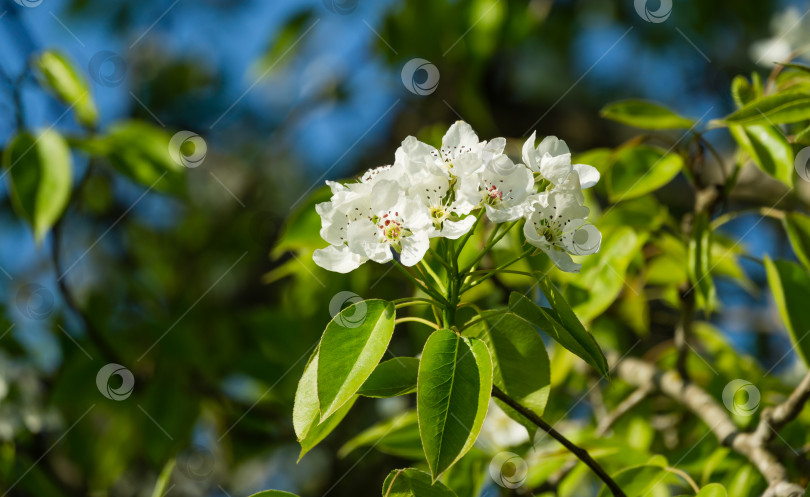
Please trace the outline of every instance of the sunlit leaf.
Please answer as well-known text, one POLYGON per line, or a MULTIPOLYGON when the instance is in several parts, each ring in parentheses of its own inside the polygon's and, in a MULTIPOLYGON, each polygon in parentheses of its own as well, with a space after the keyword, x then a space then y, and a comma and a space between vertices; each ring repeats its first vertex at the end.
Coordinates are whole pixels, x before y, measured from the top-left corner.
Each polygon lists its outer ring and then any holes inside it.
MULTIPOLYGON (((660 466, 648 464, 623 470, 612 477, 617 484, 625 493, 629 497, 640 497, 651 494, 654 489, 660 487, 666 487, 672 477, 670 473, 664 468, 660 466)), ((599 493, 599 497, 610 497, 614 494, 604 485, 599 493)))
POLYGON ((484 342, 478 339, 462 337, 449 330, 438 330, 429 337, 424 347, 420 362, 417 392, 417 406, 420 434, 430 470, 434 481, 468 451, 476 440, 486 414, 493 383, 493 369, 492 360, 484 342))
POLYGON ((382 497, 456 497, 455 493, 441 482, 433 482, 430 475, 422 471, 411 468, 403 469, 394 470, 388 475, 383 484, 382 493, 382 497))
POLYGON ((574 305, 574 312, 584 321, 590 321, 608 309, 628 283, 626 281, 628 267, 634 256, 638 254, 647 237, 646 233, 637 234, 634 230, 628 227, 622 227, 607 233, 599 253, 588 257, 583 263, 581 276, 576 283, 587 289, 587 299, 583 302, 574 305))
POLYGON ((378 365, 359 390, 357 394, 369 397, 391 397, 403 395, 415 392, 416 388, 419 363, 419 359, 410 357, 395 357, 378 365))
POLYGON ((37 134, 21 133, 13 138, 3 152, 3 165, 10 179, 12 205, 17 213, 32 225, 35 239, 39 242, 63 214, 70 198, 72 187, 72 159, 70 150, 66 142, 58 132, 51 130, 45 130, 37 134))
POLYGON ((557 309, 544 308, 537 305, 522 294, 514 292, 510 295, 509 304, 509 309, 521 318, 526 320, 541 329, 567 349, 577 355, 603 375, 608 375, 607 362, 599 346, 593 337, 583 326, 561 294, 551 282, 544 278, 540 282, 543 292, 549 301, 556 303, 557 309))
POLYGON ((327 419, 343 405, 351 399, 372 373, 386 351, 394 329, 395 312, 393 304, 377 299, 357 302, 343 310, 328 324, 321 340, 317 370, 317 390, 322 422, 327 419))
POLYGON ((794 263, 780 260, 774 261, 766 256, 765 265, 769 285, 773 295, 782 320, 790 335, 793 346, 806 365, 810 365, 810 341, 807 336, 810 332, 810 307, 807 302, 807 297, 810 293, 810 274, 802 267, 794 263))
POLYGON ((694 219, 691 238, 689 244, 687 272, 693 289, 697 289, 698 302, 700 306, 711 311, 716 305, 717 300, 715 287, 711 275, 712 265, 711 256, 712 234, 707 213, 700 213, 694 219))
POLYGON ((82 124, 89 127, 95 126, 98 120, 98 113, 87 81, 68 59, 65 55, 55 51, 45 51, 34 59, 34 65, 37 69, 40 82, 43 86, 53 93, 66 105, 73 108, 78 121, 82 124))
POLYGON ((758 97, 756 90, 749 82, 745 76, 739 75, 732 80, 731 88, 732 96, 738 108, 755 99, 758 97))
POLYGON ((793 183, 794 157, 791 145, 780 131, 773 126, 763 125, 751 125, 746 127, 731 126, 729 130, 743 150, 748 154, 761 170, 790 187, 793 183))
POLYGON ((384 420, 374 425, 355 436, 344 444, 338 452, 338 457, 345 457, 360 447, 373 446, 375 450, 392 455, 425 461, 418 427, 417 414, 414 409, 389 419, 384 420))
POLYGON ((293 424, 298 441, 301 446, 300 459, 336 428, 354 404, 356 397, 355 395, 324 423, 320 423, 319 408, 317 393, 317 371, 319 359, 318 348, 311 356, 299 383, 294 402, 293 413, 293 424))
POLYGON ((643 129, 667 129, 690 128, 695 125, 694 121, 679 115, 673 111, 659 104, 642 100, 625 100, 612 103, 603 108, 600 113, 602 117, 643 129))
POLYGON ((126 121, 112 124, 105 134, 86 140, 77 142, 77 146, 94 156, 106 159, 116 170, 138 183, 158 191, 179 194, 185 192, 184 167, 173 160, 169 152, 171 136, 163 129, 142 121, 126 121))
POLYGON ((717 483, 711 483, 701 488, 696 497, 728 497, 728 494, 726 490, 721 484, 717 483))
POLYGON ((616 202, 641 196, 654 191, 667 184, 682 170, 683 160, 679 154, 669 153, 662 148, 645 145, 640 145, 622 150, 607 175, 607 186, 610 200, 616 202))
POLYGON ((804 266, 806 270, 810 271, 810 217, 800 213, 795 212, 786 214, 784 221, 785 228, 792 247, 798 259, 804 266))
MULTIPOLYGON (((525 320, 512 313, 500 313, 496 311, 484 311, 483 320, 465 330, 465 334, 481 339, 485 342, 492 358, 494 384, 512 398, 539 415, 543 415, 550 392, 550 373, 549 360, 544 343, 536 330, 525 320)), ((506 405, 504 411, 513 418, 525 425, 533 434, 535 427, 511 408, 506 405)))
POLYGON ((788 91, 758 98, 746 104, 740 109, 725 117, 723 121, 730 125, 774 125, 801 121, 810 119, 810 93, 788 91))

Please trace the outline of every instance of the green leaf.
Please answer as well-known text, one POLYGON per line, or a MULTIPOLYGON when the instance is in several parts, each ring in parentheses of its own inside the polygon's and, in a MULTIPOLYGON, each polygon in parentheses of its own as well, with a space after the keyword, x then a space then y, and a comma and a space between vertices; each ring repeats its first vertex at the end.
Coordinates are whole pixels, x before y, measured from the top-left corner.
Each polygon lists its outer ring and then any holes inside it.
POLYGON ((327 419, 343 405, 351 399, 369 377, 385 353, 393 333, 395 317, 394 304, 381 300, 368 300, 353 304, 342 311, 328 324, 321 340, 317 373, 317 389, 322 422, 327 419))
POLYGON ((779 66, 780 65, 801 71, 803 72, 810 73, 810 66, 802 64, 796 63, 779 63, 779 66))
MULTIPOLYGON (((540 416, 544 413, 550 391, 550 368, 548 355, 541 337, 531 324, 514 314, 495 311, 484 311, 483 320, 468 329, 467 334, 485 342, 492 358, 494 384, 511 397, 540 416)), ((525 425, 528 421, 507 406, 504 410, 511 417, 525 425)), ((533 433, 535 426, 529 432, 533 433)))
POLYGON ((544 308, 539 306, 520 293, 514 292, 509 297, 509 309, 517 315, 541 329, 554 339, 561 345, 578 356, 604 376, 608 376, 608 367, 606 359, 598 344, 594 338, 583 326, 561 294, 551 282, 544 278, 540 283, 544 293, 550 301, 556 302, 558 308, 562 308, 562 312, 544 308), (565 315, 565 324, 559 321, 565 315))
POLYGON ((411 468, 394 470, 389 473, 383 484, 382 493, 382 497, 456 497, 455 493, 441 482, 432 482, 430 475, 422 471, 411 468))
POLYGON ((46 130, 35 135, 25 132, 21 133, 14 137, 3 152, 3 165, 10 178, 12 205, 17 213, 31 224, 37 242, 41 242, 45 235, 62 215, 69 201, 72 189, 72 159, 70 150, 66 142, 58 132, 51 130, 46 130))
POLYGON ((615 162, 608 172, 607 177, 607 187, 610 200, 616 202, 642 196, 654 191, 670 182, 680 171, 683 165, 683 159, 679 154, 667 153, 663 148, 644 145, 623 149, 618 155, 615 162))
POLYGON ((667 108, 656 103, 643 100, 635 100, 631 99, 612 103, 603 108, 600 113, 602 117, 643 129, 669 129, 690 128, 695 125, 694 121, 679 115, 667 108))
MULTIPOLYGON (((645 495, 652 495, 653 488, 662 487, 666 487, 668 480, 671 475, 665 468, 655 465, 645 465, 625 469, 621 471, 612 478, 625 493, 629 497, 641 497, 645 495)), ((609 497, 613 495, 611 491, 604 485, 599 493, 599 497, 609 497)))
POLYGON ((798 259, 804 266, 807 271, 810 271, 810 217, 803 214, 793 212, 786 215, 783 221, 789 239, 792 247, 798 259))
POLYGON ((297 495, 285 491, 275 490, 266 490, 251 495, 250 497, 298 497, 297 495))
POLYGON ((761 170, 790 187, 793 185, 794 157, 792 147, 780 130, 773 126, 757 125, 744 126, 731 126, 729 130, 743 150, 748 154, 761 170))
POLYGON ((172 458, 165 464, 159 475, 155 485, 152 493, 152 497, 161 497, 164 495, 173 471, 175 467, 175 460, 176 459, 172 458))
POLYGON ((343 419, 355 402, 356 396, 351 399, 324 423, 319 423, 319 404, 317 394, 317 373, 319 358, 319 352, 317 348, 310 357, 303 374, 299 382, 295 397, 293 411, 293 424, 297 439, 301 446, 301 452, 299 456, 299 460, 329 434, 343 419))
POLYGON ((711 483, 701 488, 696 497, 728 497, 727 491, 721 484, 717 483, 711 483))
POLYGON ((766 272, 769 284, 783 322, 789 333, 794 347, 806 365, 810 365, 810 340, 807 340, 807 336, 810 332, 810 307, 807 303, 807 297, 810 293, 810 274, 800 266, 791 262, 778 260, 773 262, 767 255, 765 261, 766 272))
POLYGON ((624 287, 628 285, 626 281, 628 268, 631 262, 639 253, 646 240, 648 235, 642 232, 638 234, 630 227, 621 227, 610 231, 603 231, 603 238, 604 242, 599 253, 588 257, 583 263, 581 276, 576 280, 576 284, 586 291, 587 299, 583 302, 575 304, 574 311, 583 321, 590 321, 606 311, 614 302, 624 287))
POLYGON ((723 121, 730 125, 751 125, 755 124, 772 125, 796 122, 810 119, 810 93, 788 91, 759 98, 746 104, 738 110, 725 117, 723 121))
POLYGON ((434 481, 468 451, 478 436, 486 414, 493 383, 492 361, 486 346, 481 340, 459 336, 450 330, 442 329, 431 334, 424 347, 419 368, 417 394, 417 407, 420 434, 430 470, 434 481))
POLYGON ((90 127, 95 126, 98 120, 98 113, 87 80, 75 68, 65 55, 54 51, 46 51, 33 60, 33 65, 38 71, 38 75, 41 85, 60 99, 64 104, 72 107, 80 124, 90 127))
POLYGON ((162 192, 181 194, 185 191, 184 175, 184 167, 173 160, 169 152, 171 136, 162 129, 142 121, 123 121, 110 126, 105 135, 78 142, 76 145, 92 155, 106 159, 118 171, 136 182, 162 192))
POLYGON ((796 134, 795 139, 796 143, 804 144, 806 145, 810 145, 810 126, 807 127, 800 131, 796 134))
POLYGON ((300 42, 304 36, 321 18, 316 18, 314 10, 308 9, 293 16, 279 29, 254 69, 255 73, 265 76, 279 72, 294 58, 296 52, 301 46, 300 42))
POLYGON ((338 452, 338 456, 342 458, 361 447, 370 446, 383 453, 424 461, 424 452, 422 448, 418 427, 417 414, 415 409, 388 419, 384 420, 363 431, 345 443, 338 452))
POLYGON ((756 90, 749 82, 745 76, 739 75, 732 80, 731 88, 732 96, 738 108, 753 100, 758 97, 756 90))
POLYGON ((380 398, 387 397, 393 397, 416 392, 419 359, 410 357, 395 357, 378 365, 359 390, 358 394, 363 396, 380 398))
POLYGON ((711 259, 712 232, 709 223, 708 213, 700 213, 695 217, 692 230, 692 235, 689 243, 687 272, 693 289, 697 289, 698 305, 710 311, 716 306, 716 292, 710 272, 712 268, 711 259))

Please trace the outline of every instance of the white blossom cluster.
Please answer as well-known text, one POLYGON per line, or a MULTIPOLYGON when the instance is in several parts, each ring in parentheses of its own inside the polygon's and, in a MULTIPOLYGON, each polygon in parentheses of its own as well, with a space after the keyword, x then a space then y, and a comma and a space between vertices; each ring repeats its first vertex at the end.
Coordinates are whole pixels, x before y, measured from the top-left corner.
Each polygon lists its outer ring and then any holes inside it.
POLYGON ((584 205, 583 189, 595 185, 599 179, 599 172, 591 166, 571 163, 571 154, 564 141, 548 136, 535 148, 535 133, 525 142, 522 152, 523 163, 515 163, 503 153, 506 143, 504 137, 481 142, 469 124, 459 120, 449 128, 439 150, 409 135, 396 151, 394 163, 369 170, 356 182, 345 184, 327 181, 332 191, 331 201, 318 204, 316 209, 322 220, 321 237, 331 245, 314 252, 313 259, 320 266, 331 271, 347 273, 369 260, 381 263, 390 262, 398 253, 398 259, 405 267, 417 264, 429 249, 431 238, 457 239, 471 230, 478 216, 485 214, 493 224, 525 219, 524 232, 527 241, 547 254, 561 270, 578 273, 580 267, 570 256, 597 253, 601 243, 601 233, 586 221, 589 211, 584 205))

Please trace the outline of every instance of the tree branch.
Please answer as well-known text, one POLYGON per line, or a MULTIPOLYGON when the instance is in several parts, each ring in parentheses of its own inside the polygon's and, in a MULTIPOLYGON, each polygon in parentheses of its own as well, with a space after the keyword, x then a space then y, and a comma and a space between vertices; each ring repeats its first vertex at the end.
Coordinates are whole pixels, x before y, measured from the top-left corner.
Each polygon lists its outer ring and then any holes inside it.
MULTIPOLYGON (((604 436, 617 421, 647 397, 650 393, 651 389, 647 387, 640 387, 628 396, 599 422, 593 434, 598 437, 604 436)), ((554 491, 576 466, 577 460, 571 460, 552 475, 543 484, 531 490, 533 494, 540 494, 550 491, 554 491)))
POLYGON ((611 491, 615 497, 626 497, 626 495, 612 478, 607 473, 590 455, 587 451, 576 445, 558 432, 535 413, 522 405, 510 397, 496 386, 493 386, 492 396, 499 399, 512 408, 517 411, 555 439, 587 465, 605 484, 611 491))
MULTIPOLYGON (((731 448, 749 460, 765 478, 769 485, 764 497, 795 497, 803 495, 804 489, 790 481, 785 467, 766 445, 767 439, 759 434, 773 426, 765 414, 754 432, 741 432, 731 419, 727 411, 707 392, 693 383, 684 381, 676 371, 662 371, 642 360, 633 358, 625 358, 614 366, 616 375, 625 381, 638 387, 651 387, 683 405, 706 424, 722 444, 731 448), (769 425, 762 428, 763 421, 769 425)), ((801 404, 810 394, 810 378, 806 377, 785 403, 772 409, 774 413, 778 412, 779 416, 775 418, 778 426, 795 416, 801 404)), ((616 363, 616 357, 614 353, 609 359, 616 363)))

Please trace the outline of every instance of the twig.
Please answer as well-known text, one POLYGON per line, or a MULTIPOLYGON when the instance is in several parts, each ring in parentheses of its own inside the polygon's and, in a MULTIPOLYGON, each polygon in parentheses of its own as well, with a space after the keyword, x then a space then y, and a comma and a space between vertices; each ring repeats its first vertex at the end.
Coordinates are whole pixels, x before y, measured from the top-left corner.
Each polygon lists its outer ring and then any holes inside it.
MULTIPOLYGON (((769 485, 764 497, 795 497, 803 495, 804 489, 789 480, 786 468, 766 445, 767 440, 760 434, 774 425, 763 415, 769 425, 762 429, 762 419, 755 432, 743 432, 738 429, 731 419, 727 411, 710 395, 700 387, 693 383, 684 381, 676 371, 662 371, 645 361, 633 358, 625 358, 615 366, 616 375, 628 383, 641 387, 653 388, 683 405, 705 423, 722 444, 731 448, 749 460, 765 478, 769 485)), ((779 413, 776 419, 778 426, 797 414, 795 410, 810 396, 810 379, 805 378, 785 403, 773 409, 774 414, 779 413)), ((612 363, 616 358, 615 353, 610 359, 612 363)))
MULTIPOLYGON (((594 432, 595 437, 604 436, 615 423, 622 417, 645 399, 650 393, 652 389, 645 387, 640 387, 627 397, 606 416, 602 418, 594 432)), ((550 491, 554 491, 560 484, 573 470, 577 464, 577 460, 571 460, 551 476, 541 485, 531 490, 531 494, 542 494, 550 491)))
POLYGON ((626 495, 612 478, 607 473, 590 455, 587 451, 576 445, 558 432, 535 413, 522 405, 507 395, 496 386, 493 386, 492 396, 499 399, 512 408, 517 411, 555 439, 584 463, 600 478, 611 491, 615 497, 626 497, 626 495))

